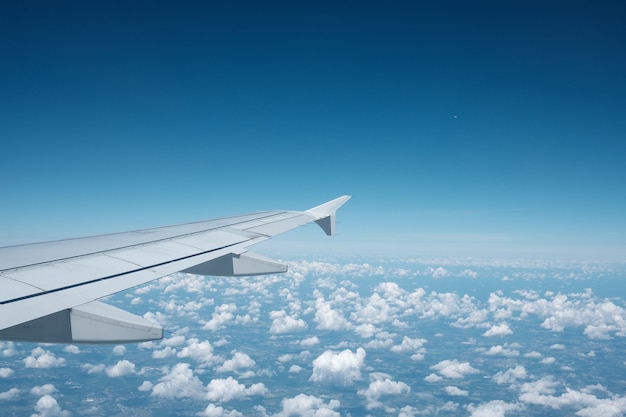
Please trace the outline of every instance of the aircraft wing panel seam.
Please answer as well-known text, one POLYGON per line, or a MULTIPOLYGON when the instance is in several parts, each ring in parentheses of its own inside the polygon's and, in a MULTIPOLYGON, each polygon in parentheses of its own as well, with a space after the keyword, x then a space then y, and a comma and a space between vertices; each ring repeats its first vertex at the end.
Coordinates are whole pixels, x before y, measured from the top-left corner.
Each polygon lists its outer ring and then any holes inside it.
POLYGON ((152 265, 147 266, 103 277, 101 277, 91 280, 53 289, 8 300, 0 301, 0 305, 10 304, 16 302, 50 294, 99 282, 117 278, 126 275, 143 271, 184 260, 229 248, 240 244, 246 242, 244 239, 243 241, 237 242, 227 245, 202 252, 152 265))

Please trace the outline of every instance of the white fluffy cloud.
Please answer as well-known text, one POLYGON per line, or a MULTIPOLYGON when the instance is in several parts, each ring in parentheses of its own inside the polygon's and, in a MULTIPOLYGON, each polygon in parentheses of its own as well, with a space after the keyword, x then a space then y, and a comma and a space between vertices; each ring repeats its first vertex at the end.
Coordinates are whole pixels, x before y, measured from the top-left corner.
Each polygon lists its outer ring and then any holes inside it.
POLYGON ((523 410, 523 405, 516 403, 508 403, 501 400, 494 400, 483 404, 479 404, 478 406, 471 404, 467 406, 467 410, 471 413, 469 417, 505 417, 507 411, 519 411, 523 410))
POLYGON ((413 339, 404 335, 401 344, 392 346, 391 351, 396 353, 407 352, 413 352, 417 354, 421 354, 423 359, 423 354, 427 351, 423 346, 427 341, 426 339, 418 338, 413 339))
POLYGON ((225 361, 221 366, 217 367, 217 372, 232 372, 242 368, 247 368, 254 367, 256 363, 251 357, 246 354, 242 352, 234 352, 233 358, 225 361))
POLYGON ((315 382, 329 383, 346 386, 351 384, 361 376, 360 370, 363 365, 366 354, 364 348, 358 348, 355 353, 348 349, 338 353, 328 350, 323 353, 313 361, 313 373, 310 379, 315 382))
POLYGON ((502 345, 498 345, 494 346, 491 346, 484 354, 492 356, 499 355, 507 357, 516 357, 520 355, 520 353, 518 350, 507 347, 501 346, 502 345))
POLYGON ((80 350, 78 346, 74 345, 69 345, 64 348, 64 350, 65 352, 73 354, 79 354, 80 352, 80 350))
POLYGON ((223 407, 214 405, 215 404, 209 404, 203 412, 198 414, 201 416, 212 417, 243 417, 243 414, 235 410, 225 410, 223 407))
POLYGON ((305 348, 310 347, 316 345, 320 343, 320 341, 317 336, 312 336, 312 337, 304 339, 303 340, 299 342, 300 346, 305 347, 305 348))
POLYGON ((119 356, 123 355, 126 351, 126 347, 123 345, 117 345, 112 349, 112 353, 117 356, 119 356))
POLYGON ((366 409, 372 409, 384 406, 379 400, 380 397, 384 395, 396 395, 410 392, 410 388, 406 383, 394 381, 386 377, 383 379, 376 379, 370 383, 367 389, 358 391, 358 394, 366 398, 366 409))
POLYGON ((207 388, 206 399, 211 401, 224 402, 231 401, 229 400, 244 398, 250 396, 266 395, 269 392, 263 383, 254 384, 247 388, 232 377, 229 377, 225 379, 214 379, 208 384, 207 388))
POLYGON ((214 351, 212 345, 207 341, 200 342, 197 338, 192 338, 187 340, 187 345, 177 353, 177 357, 182 358, 190 358, 199 363, 203 366, 207 366, 221 360, 221 357, 214 355, 214 351))
POLYGON ((56 387, 54 385, 50 384, 46 384, 42 386, 37 386, 33 387, 30 391, 31 394, 38 396, 50 395, 57 391, 56 387))
POLYGON ((324 330, 343 330, 351 328, 351 324, 346 320, 340 312, 332 308, 332 304, 321 297, 315 299, 315 316, 314 320, 317 324, 317 329, 324 330))
POLYGON ((214 331, 225 327, 225 325, 232 321, 235 317, 233 313, 237 310, 236 304, 223 304, 219 306, 216 306, 213 314, 211 319, 204 325, 203 329, 214 331))
POLYGON ((488 337, 499 336, 508 335, 513 333, 508 324, 506 323, 499 323, 501 324, 494 325, 486 331, 483 335, 488 337))
POLYGON ((594 296, 591 290, 587 289, 584 293, 567 295, 563 294, 546 293, 546 298, 528 297, 521 299, 516 299, 509 297, 505 297, 497 293, 492 293, 489 298, 489 306, 491 311, 506 310, 510 316, 517 312, 521 318, 533 314, 543 319, 542 327, 559 333, 568 327, 584 327, 584 334, 592 339, 607 339, 611 337, 611 333, 622 337, 626 336, 626 310, 607 299, 601 300, 594 296))
POLYGON ((497 384, 510 384, 515 383, 519 379, 525 379, 527 376, 527 372, 524 366, 518 364, 516 367, 499 372, 495 374, 492 378, 497 384))
POLYGON ((8 390, 3 392, 0 392, 0 400, 10 400, 17 397, 21 391, 17 388, 12 388, 8 390))
POLYGON ((13 375, 14 371, 12 369, 4 367, 5 368, 0 368, 0 378, 7 378, 12 375, 13 375))
POLYGON ((282 400, 282 410, 274 417, 289 417, 293 416, 308 417, 340 417, 340 413, 334 410, 340 406, 340 401, 331 399, 327 404, 320 398, 310 395, 300 394, 291 398, 286 398, 282 400))
POLYGON ((33 349, 31 355, 24 359, 24 363, 26 368, 50 368, 63 366, 65 363, 65 358, 57 358, 52 352, 45 350, 40 347, 36 347, 38 348, 33 349))
POLYGON ((106 368, 106 374, 110 377, 119 377, 135 373, 135 364, 127 360, 120 360, 114 365, 110 367, 106 368))
POLYGON ((460 362, 455 359, 453 360, 444 360, 435 365, 430 367, 432 369, 438 371, 440 375, 446 378, 453 379, 458 379, 462 378, 467 375, 479 373, 479 371, 471 366, 469 362, 460 362))
POLYGON ((469 395, 469 391, 465 390, 461 390, 461 389, 455 386, 447 386, 443 389, 448 395, 455 396, 467 396, 469 395))
POLYGON ((527 404, 538 405, 558 410, 563 409, 572 409, 577 410, 575 414, 581 417, 594 417, 598 416, 607 417, 621 417, 626 411, 626 397, 614 395, 610 393, 601 385, 588 386, 582 389, 578 390, 565 387, 560 395, 556 395, 557 389, 561 386, 551 377, 545 377, 535 381, 523 384, 520 390, 521 393, 519 397, 520 401, 527 404), (600 390, 600 397, 593 393, 600 390))
POLYGON ((281 334, 290 333, 303 330, 309 326, 303 320, 294 316, 289 315, 283 310, 279 311, 272 311, 270 314, 270 318, 272 319, 272 323, 269 331, 273 334, 281 334))
MULTIPOLYGON (((159 380, 160 382, 152 387, 152 396, 168 398, 203 398, 205 391, 203 384, 193 372, 188 363, 178 363, 170 371, 159 380)), ((146 389, 148 385, 142 385, 146 389)))
POLYGON ((56 399, 49 395, 44 395, 36 402, 35 408, 36 414, 34 414, 30 417, 66 417, 70 416, 70 412, 61 409, 56 399))

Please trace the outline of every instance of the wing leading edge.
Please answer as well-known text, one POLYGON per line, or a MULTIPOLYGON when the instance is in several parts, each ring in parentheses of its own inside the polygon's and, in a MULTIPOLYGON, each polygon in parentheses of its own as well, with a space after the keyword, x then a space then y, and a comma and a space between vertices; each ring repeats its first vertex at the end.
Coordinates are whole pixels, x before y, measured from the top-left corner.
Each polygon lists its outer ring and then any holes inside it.
POLYGON ((287 266, 248 251, 248 247, 305 224, 316 222, 329 236, 335 233, 335 213, 351 196, 343 196, 305 211, 272 211, 173 226, 86 238, 0 248, 0 340, 60 343, 122 343, 161 339, 164 335, 162 327, 125 311, 95 300, 180 271, 204 275, 239 276, 278 273, 287 271, 287 266))

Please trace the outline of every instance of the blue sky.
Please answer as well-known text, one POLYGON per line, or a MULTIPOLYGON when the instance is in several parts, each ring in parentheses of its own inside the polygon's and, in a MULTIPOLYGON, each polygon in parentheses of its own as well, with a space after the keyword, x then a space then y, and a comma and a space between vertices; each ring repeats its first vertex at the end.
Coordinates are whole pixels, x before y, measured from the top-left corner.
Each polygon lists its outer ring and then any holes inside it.
MULTIPOLYGON (((265 209, 305 209, 345 193, 356 197, 343 209, 339 237, 327 247, 352 254, 401 253, 405 255, 543 257, 623 260, 626 253, 625 188, 626 87, 625 8, 617 2, 584 3, 542 2, 236 2, 155 2, 102 2, 10 3, 0 5, 0 138, 2 146, 0 224, 0 245, 5 245, 163 225, 265 209)), ((278 242, 324 241, 308 230, 278 242)))

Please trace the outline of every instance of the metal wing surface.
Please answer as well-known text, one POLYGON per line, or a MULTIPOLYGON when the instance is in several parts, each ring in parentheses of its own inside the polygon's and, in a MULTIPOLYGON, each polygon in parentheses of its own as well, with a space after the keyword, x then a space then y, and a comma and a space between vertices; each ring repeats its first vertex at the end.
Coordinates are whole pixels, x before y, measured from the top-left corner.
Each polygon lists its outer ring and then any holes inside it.
POLYGON ((287 266, 247 251, 248 247, 305 224, 315 222, 329 235, 334 234, 336 212, 351 196, 343 196, 306 211, 270 211, 166 227, 84 238, 0 248, 0 339, 40 342, 73 343, 117 343, 155 340, 163 337, 162 327, 125 311, 98 301, 101 298, 180 271, 204 275, 242 276, 286 272, 287 266))

